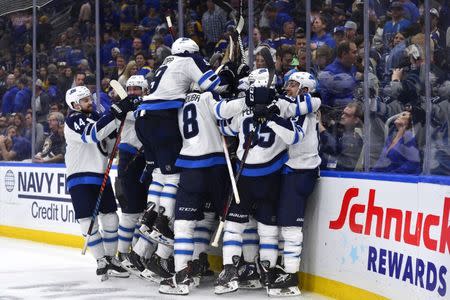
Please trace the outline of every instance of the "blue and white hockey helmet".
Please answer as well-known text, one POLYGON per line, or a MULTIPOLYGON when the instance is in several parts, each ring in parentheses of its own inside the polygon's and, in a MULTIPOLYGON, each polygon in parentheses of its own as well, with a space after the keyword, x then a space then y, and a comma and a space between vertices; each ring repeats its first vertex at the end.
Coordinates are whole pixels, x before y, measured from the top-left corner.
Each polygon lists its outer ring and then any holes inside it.
POLYGON ((306 92, 311 93, 315 92, 317 86, 317 82, 313 75, 307 72, 295 72, 290 75, 288 80, 290 81, 294 81, 299 83, 299 89, 304 90, 305 88, 309 89, 306 92))
POLYGON ((189 38, 182 37, 175 40, 173 44, 172 43, 171 52, 173 54, 180 54, 191 53, 199 52, 199 48, 195 41, 189 38))
POLYGON ((91 97, 91 93, 89 89, 87 87, 83 86, 79 86, 72 88, 67 91, 65 99, 67 104, 69 108, 73 110, 77 110, 74 105, 79 104, 81 99, 83 99, 87 97, 91 97))
POLYGON ((127 80, 126 84, 126 88, 131 87, 141 87, 143 91, 148 89, 148 83, 144 76, 142 75, 133 75, 127 80))
MULTIPOLYGON (((250 73, 249 78, 249 83, 255 87, 267 87, 267 86, 269 82, 269 70, 266 68, 262 68, 254 70, 250 73), (251 80, 253 80, 253 83, 250 83, 251 80)), ((276 76, 274 73, 274 76, 271 81, 271 83, 269 87, 271 89, 275 89, 276 80, 276 76)))

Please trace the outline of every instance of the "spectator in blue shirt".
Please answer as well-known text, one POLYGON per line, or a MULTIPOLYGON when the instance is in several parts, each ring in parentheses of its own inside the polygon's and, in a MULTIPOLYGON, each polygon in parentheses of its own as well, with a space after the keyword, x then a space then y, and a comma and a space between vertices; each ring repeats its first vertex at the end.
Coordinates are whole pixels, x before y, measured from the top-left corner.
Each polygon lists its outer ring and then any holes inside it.
POLYGON ((17 93, 20 89, 15 85, 15 77, 12 73, 7 76, 6 83, 7 89, 2 99, 2 113, 5 114, 12 113, 14 108, 14 103, 15 97, 17 93))
POLYGON ((391 5, 392 19, 386 23, 383 29, 383 41, 384 45, 389 45, 392 39, 397 32, 404 31, 412 24, 410 21, 404 18, 404 9, 402 4, 398 1, 394 1, 391 5))
POLYGON ((344 106, 353 100, 353 93, 357 82, 355 77, 356 73, 356 69, 355 64, 357 56, 357 48, 355 43, 346 41, 338 45, 337 50, 337 58, 321 72, 320 72, 318 77, 320 89, 320 93, 322 97, 322 103, 331 106, 344 106))
POLYGON ((404 11, 405 11, 405 18, 409 20, 411 23, 415 23, 419 20, 419 16, 420 16, 419 10, 415 4, 409 0, 403 0, 399 1, 402 2, 404 11))
POLYGON ((142 75, 145 77, 151 70, 151 68, 150 67, 146 65, 146 58, 144 54, 142 53, 138 53, 137 55, 136 53, 135 59, 137 67, 138 68, 137 75, 142 75))
POLYGON ((321 47, 321 46, 326 45, 329 47, 334 49, 336 46, 336 44, 333 38, 330 33, 327 32, 327 29, 328 23, 325 17, 321 15, 319 15, 316 19, 315 17, 312 27, 312 31, 313 33, 311 37, 311 49, 314 50, 321 47))
POLYGON ((20 90, 17 93, 15 97, 14 102, 13 112, 19 112, 24 113, 28 110, 27 109, 31 108, 31 101, 32 93, 30 88, 29 87, 29 82, 26 76, 22 76, 19 80, 18 86, 20 90))
POLYGON ((31 158, 31 143, 25 138, 17 135, 17 128, 14 126, 9 126, 7 130, 7 136, 0 135, 0 156, 1 160, 12 161, 20 161, 31 158))
POLYGON ((380 172, 416 174, 420 173, 420 152, 418 146, 417 141, 412 129, 413 125, 412 117, 412 113, 408 111, 402 111, 394 122, 395 126, 395 129, 388 137, 379 159, 375 165, 373 171, 380 172))

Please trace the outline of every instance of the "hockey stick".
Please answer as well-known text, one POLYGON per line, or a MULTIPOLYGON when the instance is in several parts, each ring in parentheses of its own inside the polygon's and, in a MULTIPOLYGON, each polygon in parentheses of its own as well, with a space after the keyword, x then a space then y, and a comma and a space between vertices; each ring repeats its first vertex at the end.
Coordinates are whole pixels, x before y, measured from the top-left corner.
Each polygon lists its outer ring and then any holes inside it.
POLYGON ((243 2, 244 1, 240 0, 239 7, 239 22, 237 23, 236 30, 238 34, 238 41, 240 49, 241 55, 241 62, 245 64, 247 64, 247 58, 244 54, 244 49, 242 40, 241 35, 241 33, 245 24, 245 22, 243 16, 243 2))
POLYGON ((166 20, 168 27, 168 29, 172 37, 172 42, 176 41, 175 40, 175 34, 174 32, 172 23, 170 15, 168 15, 167 17, 166 15, 166 20))
MULTIPOLYGON (((232 166, 228 149, 225 138, 221 133, 222 144, 226 160, 227 167, 232 187, 232 188, 236 203, 239 204, 240 202, 240 198, 237 187, 232 166)), ((232 38, 230 37, 228 59, 228 61, 232 61, 233 57, 234 46, 232 38)), ((218 74, 225 64, 226 60, 224 58, 221 65, 216 69, 215 73, 218 74)))
MULTIPOLYGON (((212 241, 211 246, 216 247, 218 247, 218 243, 220 239, 221 234, 224 228, 224 223, 233 199, 233 193, 230 192, 228 196, 226 204, 222 215, 220 218, 220 222, 217 230, 215 234, 213 242, 212 241)), ((254 134, 254 130, 252 130, 247 137, 245 143, 245 147, 243 156, 239 166, 239 168, 236 174, 233 178, 236 183, 239 179, 242 173, 244 166, 246 160, 252 143, 254 134)), ((239 204, 237 201, 235 203, 239 204)))
POLYGON ((141 146, 136 153, 132 158, 127 164, 124 169, 124 172, 127 172, 131 164, 133 164, 136 160, 139 155, 144 151, 144 146, 141 146))
MULTIPOLYGON (((100 189, 99 194, 97 198, 96 203, 91 219, 90 225, 85 238, 85 242, 82 251, 82 255, 85 255, 88 245, 89 241, 96 218, 98 214, 102 196, 106 186, 109 176, 113 161, 117 152, 121 134, 125 123, 125 119, 121 121, 117 136, 110 156, 100 189)), ((115 80, 111 80, 110 85, 119 96, 122 100, 127 97, 127 93, 119 82, 115 80)))

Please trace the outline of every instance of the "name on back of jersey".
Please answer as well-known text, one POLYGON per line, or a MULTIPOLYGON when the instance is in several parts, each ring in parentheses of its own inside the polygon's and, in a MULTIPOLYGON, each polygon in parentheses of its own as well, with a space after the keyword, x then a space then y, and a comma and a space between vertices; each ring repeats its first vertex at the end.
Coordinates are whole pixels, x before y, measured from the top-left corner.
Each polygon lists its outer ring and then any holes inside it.
POLYGON ((196 93, 190 93, 192 94, 188 94, 185 99, 185 103, 192 102, 199 102, 200 100, 200 94, 196 93))

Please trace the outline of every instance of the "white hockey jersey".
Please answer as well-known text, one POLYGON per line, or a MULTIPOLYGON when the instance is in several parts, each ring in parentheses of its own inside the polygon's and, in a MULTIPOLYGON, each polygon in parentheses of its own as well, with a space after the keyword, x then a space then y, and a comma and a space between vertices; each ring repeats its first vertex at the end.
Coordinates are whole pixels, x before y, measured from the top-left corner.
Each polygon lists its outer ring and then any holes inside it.
MULTIPOLYGON (((312 97, 308 93, 304 97, 298 96, 294 98, 281 96, 273 103, 279 107, 281 118, 276 118, 276 121, 270 121, 266 123, 267 127, 271 129, 286 145, 289 145, 289 160, 285 161, 292 169, 299 165, 300 160, 304 160, 300 167, 306 169, 310 166, 315 165, 317 157, 313 154, 309 155, 305 153, 315 153, 311 150, 315 145, 310 123, 316 119, 315 113, 319 108, 321 104, 320 98, 312 97)), ((253 116, 250 109, 245 106, 245 98, 239 98, 228 102, 225 106, 225 99, 216 104, 215 112, 218 119, 227 119, 231 118, 240 112, 247 112, 249 116, 253 116)), ((238 135, 233 130, 233 121, 229 124, 222 122, 221 130, 224 135, 238 135)), ((238 149, 238 157, 242 158, 243 152, 241 141, 238 149)), ((239 132, 239 139, 242 141, 243 136, 239 132)), ((246 161, 250 163, 250 154, 246 161)), ((269 138, 266 133, 266 140, 269 138)), ((318 143, 315 148, 318 150, 318 143)), ((253 121, 246 121, 251 123, 253 121)))
POLYGON ((126 151, 131 153, 134 154, 142 147, 142 144, 138 138, 135 129, 135 120, 134 113, 132 112, 128 112, 126 117, 124 126, 122 130, 121 139, 119 146, 118 146, 120 150, 126 151))
POLYGON ((101 184, 107 166, 108 156, 108 137, 117 129, 120 122, 110 114, 101 117, 95 112, 89 115, 82 113, 74 112, 66 120, 66 124, 64 131, 66 142, 66 150, 65 159, 67 171, 67 185, 68 189, 76 185, 83 184, 101 184))
MULTIPOLYGON (((282 116, 291 116, 294 102, 298 108, 296 112, 295 125, 300 134, 298 135, 299 140, 291 144, 288 149, 289 153, 289 159, 286 163, 287 168, 282 172, 289 173, 289 168, 294 169, 313 169, 319 166, 321 162, 321 159, 319 155, 319 142, 318 123, 316 113, 321 103, 320 98, 312 97, 306 93, 304 97, 297 96, 296 98, 286 97, 279 99, 276 104, 279 108, 282 116), (291 101, 291 105, 287 104, 291 101)), ((271 127, 272 129, 277 130, 275 128, 271 127)))
POLYGON ((217 126, 217 119, 215 118, 214 109, 215 105, 219 99, 219 96, 210 92, 202 93, 191 93, 187 95, 183 108, 178 111, 178 119, 179 127, 183 140, 183 145, 178 158, 176 162, 176 166, 186 168, 202 168, 226 163, 220 133, 217 126))
POLYGON ((200 54, 177 54, 166 57, 162 65, 157 70, 154 78, 150 86, 150 94, 143 98, 143 103, 139 106, 138 111, 145 110, 162 110, 182 107, 186 94, 192 83, 197 83, 203 91, 215 91, 220 90, 219 86, 221 82, 220 77, 211 70, 208 64, 200 54))
MULTIPOLYGON (((277 134, 268 126, 267 122, 258 124, 255 129, 253 122, 253 110, 247 107, 242 112, 231 119, 231 123, 223 119, 221 129, 222 135, 239 136, 239 145, 237 151, 238 159, 242 160, 245 149, 244 145, 250 132, 254 130, 252 142, 253 147, 249 151, 242 173, 243 176, 248 176, 252 177, 263 176, 273 173, 280 169, 288 159, 287 146, 283 139, 289 140, 288 136, 283 138, 277 134)), ((280 131, 279 134, 287 134, 280 131)))

